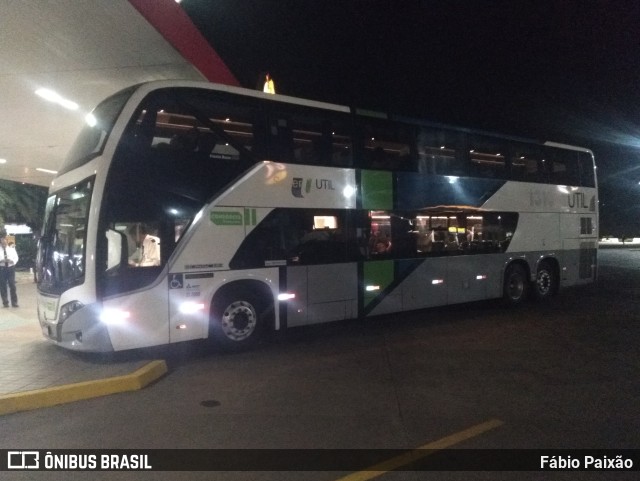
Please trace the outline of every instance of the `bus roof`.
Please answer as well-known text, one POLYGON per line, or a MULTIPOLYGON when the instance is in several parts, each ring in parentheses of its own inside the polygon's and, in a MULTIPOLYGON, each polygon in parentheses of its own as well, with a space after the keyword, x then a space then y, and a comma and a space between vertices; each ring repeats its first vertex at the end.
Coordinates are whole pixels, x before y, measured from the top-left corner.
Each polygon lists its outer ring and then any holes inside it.
POLYGON ((341 112, 350 113, 349 107, 323 102, 305 99, 279 94, 271 94, 256 90, 208 82, 181 80, 166 81, 168 80, 161 80, 140 84, 140 88, 147 88, 149 91, 161 88, 170 87, 200 88, 225 92, 272 101, 277 101, 341 112))

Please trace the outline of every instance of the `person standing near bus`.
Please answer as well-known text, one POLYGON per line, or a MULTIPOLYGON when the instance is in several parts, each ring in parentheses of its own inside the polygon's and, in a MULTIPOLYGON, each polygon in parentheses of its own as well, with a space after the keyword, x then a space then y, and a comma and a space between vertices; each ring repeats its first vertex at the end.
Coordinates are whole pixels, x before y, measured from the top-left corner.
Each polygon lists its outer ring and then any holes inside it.
POLYGON ((14 246, 9 244, 5 235, 0 236, 0 293, 4 307, 9 308, 9 299, 10 297, 12 307, 19 308, 15 280, 15 266, 18 261, 18 255, 14 246))

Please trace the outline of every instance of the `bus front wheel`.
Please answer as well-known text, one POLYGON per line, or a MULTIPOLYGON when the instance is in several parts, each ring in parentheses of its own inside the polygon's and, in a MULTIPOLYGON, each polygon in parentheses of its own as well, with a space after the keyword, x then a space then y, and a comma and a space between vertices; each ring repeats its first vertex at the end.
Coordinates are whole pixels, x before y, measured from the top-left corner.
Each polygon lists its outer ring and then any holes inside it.
POLYGON ((239 292, 232 295, 226 295, 216 299, 212 311, 212 318, 210 322, 210 334, 215 342, 225 348, 232 349, 241 349, 255 344, 262 332, 264 326, 265 304, 255 296, 250 293, 239 292))
POLYGON ((544 300, 556 294, 558 287, 558 277, 555 270, 550 262, 546 261, 542 261, 539 265, 536 274, 536 279, 534 285, 534 295, 537 300, 544 300))
POLYGON ((518 264, 512 264, 505 270, 503 293, 503 297, 506 303, 510 305, 519 305, 527 298, 528 282, 526 270, 518 264))

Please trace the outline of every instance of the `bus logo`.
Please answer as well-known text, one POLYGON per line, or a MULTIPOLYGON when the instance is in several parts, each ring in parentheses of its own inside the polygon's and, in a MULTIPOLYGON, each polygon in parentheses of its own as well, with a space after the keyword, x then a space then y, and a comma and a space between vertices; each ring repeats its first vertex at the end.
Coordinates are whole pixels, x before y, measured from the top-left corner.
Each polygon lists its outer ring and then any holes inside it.
MULTIPOLYGON (((293 178, 291 190, 294 197, 300 198, 304 198, 302 191, 304 183, 304 190, 308 195, 311 191, 312 187, 314 178, 307 179, 305 184, 304 178, 293 178)), ((315 183, 316 189, 320 190, 324 189, 329 190, 334 190, 332 186, 332 181, 328 179, 315 179, 315 183)))
POLYGON ((210 211, 210 219, 213 224, 220 226, 243 226, 243 217, 242 213, 238 212, 220 211, 210 211))
POLYGON ((586 201, 585 193, 581 192, 575 192, 568 194, 568 204, 570 208, 584 209, 588 209, 590 211, 595 211, 595 195, 591 198, 588 205, 586 201))
POLYGON ((303 198, 302 191, 303 178, 293 178, 291 190, 292 190, 292 195, 295 197, 299 198, 303 198))

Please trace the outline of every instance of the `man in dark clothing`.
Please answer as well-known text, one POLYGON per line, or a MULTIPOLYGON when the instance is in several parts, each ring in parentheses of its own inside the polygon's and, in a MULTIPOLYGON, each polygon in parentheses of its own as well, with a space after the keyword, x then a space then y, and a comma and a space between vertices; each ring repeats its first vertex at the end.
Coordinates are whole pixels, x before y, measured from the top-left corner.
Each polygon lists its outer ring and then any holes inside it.
POLYGON ((18 307, 18 301, 15 280, 15 266, 18 261, 18 255, 14 246, 9 244, 5 235, 0 238, 0 293, 4 308, 9 307, 9 296, 13 307, 18 307))

